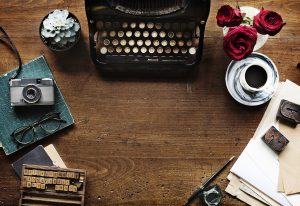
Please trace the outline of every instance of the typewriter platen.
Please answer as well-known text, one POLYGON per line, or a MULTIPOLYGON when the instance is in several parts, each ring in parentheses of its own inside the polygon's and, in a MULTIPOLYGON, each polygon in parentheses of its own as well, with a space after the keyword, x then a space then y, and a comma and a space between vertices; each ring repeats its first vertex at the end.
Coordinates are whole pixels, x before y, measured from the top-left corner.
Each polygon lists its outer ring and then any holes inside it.
POLYGON ((143 71, 147 70, 154 71, 187 71, 192 70, 197 63, 201 60, 205 26, 209 14, 210 4, 210 0, 86 0, 86 8, 89 25, 89 32, 91 56, 95 64, 100 66, 101 70, 114 71, 124 71, 135 70, 143 71))

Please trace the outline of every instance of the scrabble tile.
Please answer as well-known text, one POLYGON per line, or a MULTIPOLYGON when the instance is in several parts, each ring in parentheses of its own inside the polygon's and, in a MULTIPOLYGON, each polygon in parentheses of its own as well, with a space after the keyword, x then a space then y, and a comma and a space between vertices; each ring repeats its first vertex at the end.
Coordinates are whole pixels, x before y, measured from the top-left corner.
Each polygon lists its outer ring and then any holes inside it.
POLYGON ((41 171, 40 174, 40 176, 45 176, 45 171, 41 171))
POLYGON ((53 175, 56 179, 58 176, 58 172, 54 172, 53 175))
POLYGON ((73 186, 73 192, 77 192, 77 186, 73 186))
POLYGON ((39 189, 41 188, 41 183, 36 183, 36 188, 39 189))
POLYGON ((44 178, 40 178, 40 182, 43 184, 45 184, 45 179, 44 178))
POLYGON ((29 188, 31 188, 31 182, 27 182, 27 183, 26 187, 29 188))
POLYGON ((53 184, 52 179, 53 178, 49 178, 48 180, 48 184, 53 184))
POLYGON ((59 185, 60 192, 61 191, 63 191, 64 190, 63 185, 59 185))
POLYGON ((33 183, 30 185, 34 188, 36 188, 36 184, 38 183, 33 183))
POLYGON ((70 185, 70 180, 66 180, 65 183, 65 185, 70 185))
POLYGON ((61 181, 62 183, 61 179, 57 179, 57 184, 62 184, 61 181))
POLYGON ((29 170, 28 173, 30 176, 33 175, 33 170, 29 170))
POLYGON ((54 177, 54 172, 52 171, 49 172, 49 177, 54 177))
POLYGON ((59 191, 59 187, 60 189, 59 185, 55 185, 55 190, 58 191, 59 191))
POLYGON ((57 184, 57 179, 55 178, 53 178, 52 182, 53 184, 57 184))
POLYGON ((46 189, 46 188, 45 184, 42 184, 41 182, 41 189, 44 189, 42 190, 46 189))
POLYGON ((68 186, 65 185, 64 187, 64 191, 68 191, 68 186))
POLYGON ((31 182, 35 183, 36 181, 36 177, 31 177, 31 182))
POLYGON ((28 176, 27 179, 28 182, 31 182, 31 176, 28 176))
POLYGON ((26 175, 28 175, 29 172, 28 169, 24 169, 24 170, 23 174, 26 175))

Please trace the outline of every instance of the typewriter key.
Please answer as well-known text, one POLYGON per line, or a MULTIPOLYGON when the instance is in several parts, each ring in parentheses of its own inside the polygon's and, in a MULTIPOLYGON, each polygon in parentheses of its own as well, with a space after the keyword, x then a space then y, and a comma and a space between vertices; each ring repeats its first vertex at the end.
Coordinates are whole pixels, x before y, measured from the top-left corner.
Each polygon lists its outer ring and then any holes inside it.
POLYGON ((136 28, 136 23, 134 22, 133 21, 130 25, 131 28, 136 28))
POLYGON ((110 37, 115 37, 116 36, 116 32, 115 31, 111 31, 110 33, 110 37))
POLYGON ((161 43, 162 46, 167 46, 167 41, 165 40, 164 39, 161 43))
POLYGON ((189 37, 190 39, 190 33, 189 32, 185 32, 184 34, 184 38, 188 39, 189 37))
POLYGON ((131 31, 127 31, 126 34, 127 37, 131 37, 132 36, 132 32, 131 31))
POLYGON ((163 38, 167 35, 166 34, 164 31, 161 31, 159 34, 160 37, 163 38))
POLYGON ((125 47, 124 50, 125 53, 130 53, 130 49, 131 51, 130 47, 125 47))
POLYGON ((142 47, 141 49, 141 53, 146 53, 147 51, 146 47, 142 47))
POLYGON ((113 22, 112 25, 113 28, 116 29, 120 27, 120 23, 118 22, 113 22))
POLYGON ((193 55, 196 54, 196 48, 195 47, 191 47, 189 50, 189 54, 193 55))
POLYGON ((186 45, 190 47, 191 45, 192 47, 192 40, 191 42, 190 40, 186 42, 186 45))
POLYGON ((144 31, 143 34, 143 35, 145 38, 149 37, 149 32, 148 31, 144 31))
POLYGON ((124 36, 124 32, 123 31, 119 31, 118 33, 118 37, 122 37, 121 38, 124 36))
POLYGON ((112 42, 113 45, 116 46, 120 43, 119 42, 117 39, 114 39, 112 42))
POLYGON ((140 31, 135 31, 134 36, 136 37, 140 37, 141 33, 140 31))
POLYGON ((111 28, 112 25, 111 22, 105 22, 105 28, 111 28))
POLYGON ((123 28, 127 28, 128 27, 128 23, 127 22, 123 22, 122 25, 123 28))
POLYGON ((186 54, 187 53, 187 49, 186 48, 182 48, 181 51, 182 54, 186 54))
POLYGON ((179 42, 178 40, 178 46, 180 46, 180 47, 184 46, 184 41, 180 40, 179 42))
POLYGON ((171 50, 168 46, 165 50, 165 53, 169 54, 170 52, 171 54, 171 50))
POLYGON ((101 47, 100 50, 101 55, 102 54, 106 54, 107 52, 107 48, 105 47, 101 47))
POLYGON ((106 46, 110 44, 110 43, 109 39, 104 39, 103 42, 104 45, 106 46))
POLYGON ((176 35, 177 38, 182 38, 183 35, 182 32, 177 32, 176 35))
POLYGON ((117 53, 121 53, 122 52, 122 48, 121 47, 117 47, 116 50, 117 53))
POLYGON ((138 53, 139 49, 136 47, 134 47, 132 51, 134 52, 132 53, 138 53))
POLYGON ((162 28, 162 24, 160 23, 156 23, 155 26, 155 28, 159 30, 160 29, 162 28))
POLYGON ((176 45, 176 41, 175 40, 171 40, 170 42, 170 46, 172 46, 172 47, 176 45))
POLYGON ((155 38, 159 35, 158 34, 156 31, 153 31, 151 34, 152 37, 155 38))
POLYGON ((162 47, 158 47, 157 49, 157 53, 161 54, 162 52, 163 54, 163 48, 162 47))
POLYGON ((151 44, 151 40, 146 40, 145 43, 146 46, 150 46, 151 44))
POLYGON ((133 40, 129 40, 128 44, 131 46, 133 46, 135 43, 135 41, 133 40))
POLYGON ((168 32, 168 36, 169 38, 173 38, 174 37, 174 33, 172 32, 168 32))
POLYGON ((143 22, 139 23, 139 27, 140 29, 144 29, 145 28, 145 24, 146 23, 143 22))
POLYGON ((152 54, 156 51, 155 50, 154 47, 150 47, 149 49, 149 53, 152 54))
POLYGON ((101 33, 101 37, 103 38, 107 37, 107 33, 108 32, 104 31, 102 32, 101 33))
POLYGON ((155 26, 154 25, 152 22, 149 22, 148 24, 147 22, 147 26, 150 30, 151 29, 155 26))
POLYGON ((99 30, 103 29, 104 25, 105 24, 101 21, 98 21, 96 24, 96 28, 99 30))
POLYGON ((122 39, 120 42, 121 45, 124 46, 125 46, 127 42, 126 41, 125 39, 122 39))
POLYGON ((158 46, 159 45, 159 41, 158 40, 154 40, 153 43, 154 46, 158 46))
POLYGON ((137 43, 138 46, 142 46, 143 45, 143 41, 142 40, 138 40, 137 43))
POLYGON ((178 54, 179 53, 179 49, 175 47, 173 50, 174 55, 175 54, 178 54))
POLYGON ((171 26, 170 23, 165 23, 164 26, 165 29, 169 30, 171 26))

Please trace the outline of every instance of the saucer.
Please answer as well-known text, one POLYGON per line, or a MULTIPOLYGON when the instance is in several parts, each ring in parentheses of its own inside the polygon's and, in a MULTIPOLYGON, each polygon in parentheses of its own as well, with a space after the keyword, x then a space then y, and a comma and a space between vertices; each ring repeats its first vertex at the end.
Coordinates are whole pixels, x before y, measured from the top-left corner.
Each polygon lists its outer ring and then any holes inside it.
POLYGON ((278 72, 276 66, 271 59, 260 53, 254 52, 246 58, 238 61, 233 60, 229 65, 226 72, 225 80, 227 89, 231 96, 238 102, 244 105, 249 106, 257 106, 263 104, 272 98, 277 88, 279 81, 279 77, 278 72), (253 92, 249 91, 242 85, 240 80, 242 72, 244 69, 253 65, 259 65, 264 68, 267 74, 268 74, 267 79, 268 85, 264 85, 259 91, 253 92))

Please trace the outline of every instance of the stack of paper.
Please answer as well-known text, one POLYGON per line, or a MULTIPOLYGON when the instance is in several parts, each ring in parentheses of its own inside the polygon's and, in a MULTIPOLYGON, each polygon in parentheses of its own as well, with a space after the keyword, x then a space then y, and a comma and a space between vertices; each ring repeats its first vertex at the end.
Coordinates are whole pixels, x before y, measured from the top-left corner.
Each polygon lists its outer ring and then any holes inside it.
POLYGON ((255 206, 268 205, 299 206, 300 204, 300 190, 300 135, 300 126, 292 128, 281 123, 276 120, 276 116, 281 100, 284 99, 300 105, 300 87, 288 80, 281 83, 278 90, 272 99, 254 135, 232 168, 228 177, 229 184, 225 191, 248 204, 255 206), (261 139, 264 133, 273 125, 291 141, 279 155, 269 148, 261 139))

